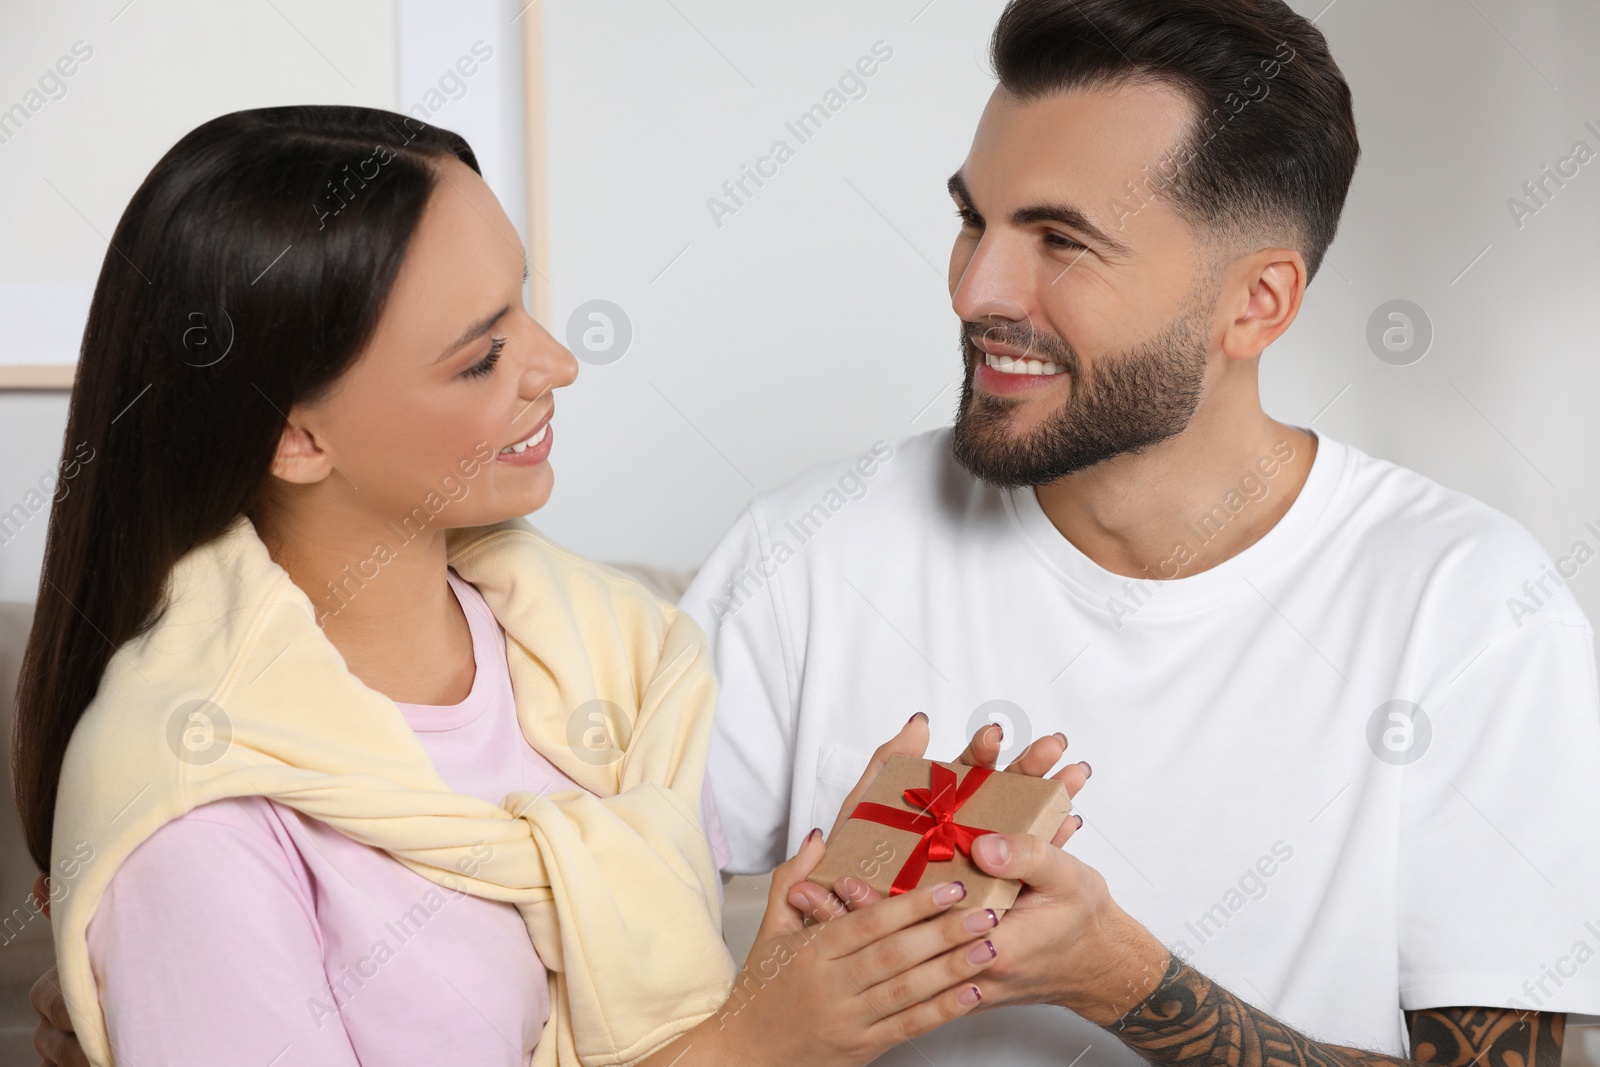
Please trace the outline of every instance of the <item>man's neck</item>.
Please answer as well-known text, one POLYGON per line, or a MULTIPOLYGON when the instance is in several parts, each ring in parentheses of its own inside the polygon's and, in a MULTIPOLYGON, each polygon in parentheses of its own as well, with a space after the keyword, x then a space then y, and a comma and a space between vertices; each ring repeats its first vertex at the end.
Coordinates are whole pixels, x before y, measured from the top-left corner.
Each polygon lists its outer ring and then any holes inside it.
POLYGON ((1274 421, 1256 408, 1254 416, 1236 420, 1198 416, 1183 433, 1138 455, 1121 456, 1034 490, 1042 509, 1063 536, 1103 569, 1128 577, 1159 580, 1186 577, 1216 566, 1254 544, 1282 518, 1305 484, 1318 445, 1315 435, 1274 421))

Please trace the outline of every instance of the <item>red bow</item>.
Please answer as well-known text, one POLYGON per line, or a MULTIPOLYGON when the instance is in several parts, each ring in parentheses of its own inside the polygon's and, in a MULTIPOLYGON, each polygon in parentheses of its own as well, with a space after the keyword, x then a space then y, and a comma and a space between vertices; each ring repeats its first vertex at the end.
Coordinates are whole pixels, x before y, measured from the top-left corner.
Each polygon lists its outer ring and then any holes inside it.
POLYGON ((953 816, 993 771, 989 768, 976 766, 969 770, 957 789, 955 772, 934 762, 931 766, 931 788, 908 788, 903 791, 904 800, 925 813, 917 814, 874 802, 860 802, 850 816, 921 834, 921 838, 908 857, 890 889, 890 895, 897 895, 916 887, 930 861, 942 862, 952 860, 957 850, 970 857, 972 843, 977 837, 994 831, 956 823, 953 816))

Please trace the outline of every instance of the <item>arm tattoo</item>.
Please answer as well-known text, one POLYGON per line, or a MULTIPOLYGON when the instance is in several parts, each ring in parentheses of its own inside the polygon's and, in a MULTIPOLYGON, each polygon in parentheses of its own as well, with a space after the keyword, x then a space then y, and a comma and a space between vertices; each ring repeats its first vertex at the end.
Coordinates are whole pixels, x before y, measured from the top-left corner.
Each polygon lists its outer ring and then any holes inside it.
POLYGON ((1463 1006, 1420 1010, 1406 1013, 1411 1035, 1414 1060, 1449 1065, 1466 1065, 1479 1061, 1487 1067, 1560 1067, 1566 1017, 1564 1013, 1518 1011, 1513 1009, 1463 1006))
POLYGON ((1167 1067, 1403 1067, 1423 1063, 1460 1067, 1559 1067, 1565 1020, 1563 1013, 1527 1012, 1507 1008, 1465 1007, 1437 1008, 1406 1012, 1412 1035, 1412 1060, 1315 1041, 1246 1003, 1173 956, 1163 977, 1148 997, 1107 1028, 1150 1063, 1167 1067))

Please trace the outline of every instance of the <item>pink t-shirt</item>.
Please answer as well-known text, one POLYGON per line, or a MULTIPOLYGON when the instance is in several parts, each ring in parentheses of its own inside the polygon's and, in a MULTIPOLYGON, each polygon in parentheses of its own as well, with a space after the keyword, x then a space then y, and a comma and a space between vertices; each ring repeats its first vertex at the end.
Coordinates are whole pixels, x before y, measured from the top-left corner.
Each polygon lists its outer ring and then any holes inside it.
MULTIPOLYGON (((475 1067, 528 1064, 550 1011, 547 974, 514 906, 439 887, 382 852, 264 797, 242 797, 206 804, 156 830, 116 871, 87 929, 88 948, 119 1067, 208 1067, 220 1063, 313 1067, 471 1063, 475 1067)), ((454 790, 498 804, 513 791, 553 792, 581 788, 526 742, 516 721, 503 632, 477 589, 450 569, 448 579, 470 624, 476 669, 469 697, 452 706, 398 704, 444 781, 454 790)), ((706 781, 701 811, 717 866, 727 863, 729 850, 706 781)))

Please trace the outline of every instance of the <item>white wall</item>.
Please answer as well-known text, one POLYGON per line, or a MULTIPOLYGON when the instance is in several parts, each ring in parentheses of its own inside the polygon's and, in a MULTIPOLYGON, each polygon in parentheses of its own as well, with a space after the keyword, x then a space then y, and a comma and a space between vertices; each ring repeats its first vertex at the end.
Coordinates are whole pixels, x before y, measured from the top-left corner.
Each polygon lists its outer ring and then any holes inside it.
MULTIPOLYGON (((694 565, 756 489, 772 486, 818 460, 952 420, 960 363, 943 270, 956 227, 942 182, 964 158, 974 124, 993 84, 982 55, 1000 0, 815 0, 778 7, 727 0, 557 2, 549 3, 551 172, 554 323, 595 296, 617 302, 633 320, 633 348, 616 364, 588 367, 558 401, 557 493, 541 520, 550 532, 590 553, 694 565), (881 38, 895 50, 860 100, 852 100, 732 217, 715 226, 705 201, 786 133, 784 122, 820 98, 840 73, 881 38)), ((1412 467, 1514 514, 1558 557, 1580 538, 1600 550, 1600 474, 1593 463, 1600 355, 1591 308, 1600 292, 1600 160, 1588 164, 1519 229, 1506 201, 1581 140, 1600 153, 1600 9, 1590 0, 1336 0, 1290 0, 1322 29, 1353 88, 1364 151, 1338 238, 1293 330, 1264 356, 1263 388, 1269 412, 1412 467), (1369 316, 1397 297, 1422 306, 1436 333, 1426 357, 1407 367, 1380 362, 1365 341, 1369 316)), ((1574 584, 1591 617, 1600 618, 1600 563, 1581 569, 1574 584)))
MULTIPOLYGON (((810 0, 782 5, 719 0, 542 0, 548 47, 553 333, 587 300, 608 299, 626 311, 634 341, 617 363, 585 366, 577 384, 558 395, 555 498, 534 520, 559 539, 595 557, 696 565, 750 496, 825 458, 951 420, 960 364, 943 272, 955 226, 942 181, 960 163, 992 82, 982 55, 1000 0, 810 0), (881 39, 894 53, 816 137, 802 145, 785 127, 881 39), (705 203, 782 137, 795 155, 719 228, 705 203)), ((1506 202, 1581 139, 1600 152, 1600 89, 1593 63, 1600 13, 1593 0, 1339 0, 1318 19, 1354 88, 1364 153, 1339 236, 1294 328, 1263 360, 1268 410, 1412 467, 1516 515, 1558 556, 1581 538, 1600 549, 1600 489, 1590 412, 1600 379, 1600 344, 1586 312, 1600 287, 1600 161, 1588 164, 1518 229, 1506 202), (1382 363, 1366 345, 1367 320, 1380 304, 1401 297, 1422 306, 1435 328, 1431 351, 1410 367, 1382 363)), ((67 6, 36 2, 0 12, 1 107, 81 37, 96 54, 0 153, 0 285, 41 278, 92 283, 112 225, 147 167, 182 133, 223 110, 294 100, 350 101, 405 109, 481 36, 516 41, 510 18, 521 5, 279 1, 273 6, 141 0, 112 22, 123 1, 67 6), (397 46, 400 25, 428 27, 397 46)), ((513 219, 522 220, 515 106, 503 96, 512 56, 501 50, 435 118, 472 139, 513 219)), ((65 411, 63 397, 0 395, 0 508, 56 463, 65 411)), ((0 598, 32 598, 43 517, 0 551, 0 598)), ((1581 569, 1573 583, 1591 616, 1600 619, 1600 565, 1581 569)), ((1311 16, 1326 0, 1291 0, 1311 16)), ((75 345, 81 321, 58 324, 75 345)))
MULTIPOLYGON (((195 0, 124 0, 68 5, 32 1, 0 7, 1 110, 21 101, 32 113, 0 146, 0 270, 0 363, 69 361, 77 354, 87 302, 111 233, 133 191, 157 159, 182 135, 209 118, 243 108, 300 102, 351 103, 395 109, 462 132, 473 143, 488 182, 501 197, 514 224, 525 227, 520 28, 512 22, 521 5, 510 0, 456 0, 448 5, 417 0, 345 0, 335 5, 304 0, 273 0, 272 4, 222 5, 195 0), (72 74, 32 99, 26 93, 80 41, 72 74)), ((66 417, 66 393, 0 393, 0 511, 8 510, 57 467, 66 417)), ((0 549, 0 599, 35 599, 47 517, 42 510, 0 549)))

